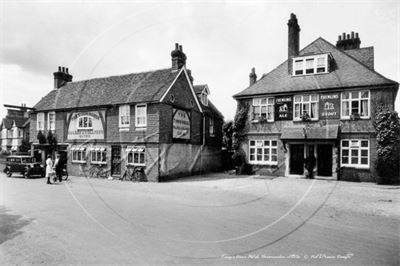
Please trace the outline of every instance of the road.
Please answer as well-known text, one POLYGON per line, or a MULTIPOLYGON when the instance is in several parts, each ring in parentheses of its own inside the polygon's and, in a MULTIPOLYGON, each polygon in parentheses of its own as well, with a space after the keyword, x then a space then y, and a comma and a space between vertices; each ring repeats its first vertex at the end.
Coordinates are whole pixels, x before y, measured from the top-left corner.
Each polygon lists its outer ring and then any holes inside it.
POLYGON ((0 181, 0 265, 39 264, 51 265, 62 264, 120 264, 143 265, 262 265, 266 264, 279 265, 399 265, 399 187, 389 186, 378 186, 374 184, 284 178, 264 179, 217 174, 165 183, 137 183, 75 177, 61 184, 46 185, 44 178, 26 179, 18 177, 8 178, 1 172, 0 181))

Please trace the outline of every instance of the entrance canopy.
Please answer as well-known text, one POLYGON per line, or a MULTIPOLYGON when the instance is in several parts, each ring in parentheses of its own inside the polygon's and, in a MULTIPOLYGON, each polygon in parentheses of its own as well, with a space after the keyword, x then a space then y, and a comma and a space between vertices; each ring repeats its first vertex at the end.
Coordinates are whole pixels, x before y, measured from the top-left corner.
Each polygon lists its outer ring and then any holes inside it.
POLYGON ((318 140, 325 139, 329 139, 333 140, 338 138, 338 133, 339 129, 338 125, 329 125, 321 126, 318 124, 316 124, 311 127, 307 128, 304 126, 296 126, 284 128, 281 130, 283 131, 281 137, 282 140, 303 140, 307 139, 309 140, 313 139, 318 140))

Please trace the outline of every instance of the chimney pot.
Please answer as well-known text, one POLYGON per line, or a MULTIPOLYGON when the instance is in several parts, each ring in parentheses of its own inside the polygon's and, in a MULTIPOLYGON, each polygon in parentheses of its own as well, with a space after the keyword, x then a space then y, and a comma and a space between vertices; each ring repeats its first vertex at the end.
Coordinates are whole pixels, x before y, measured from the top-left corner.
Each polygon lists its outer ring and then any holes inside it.
POLYGON ((352 31, 351 34, 351 39, 354 39, 354 31, 352 31))
POLYGON ((175 43, 175 50, 179 50, 179 44, 177 43, 175 43))
POLYGON ((345 40, 346 40, 346 34, 344 33, 342 33, 342 39, 345 40))
POLYGON ((347 39, 350 39, 350 34, 347 34, 347 39))
POLYGON ((358 38, 359 38, 359 37, 358 33, 355 33, 355 37, 358 38))
POLYGON ((68 74, 68 68, 66 68, 66 74, 68 74))
POLYGON ((254 84, 254 82, 255 84, 257 80, 257 76, 255 72, 255 68, 253 67, 251 70, 251 72, 249 76, 249 84, 250 86, 254 84))
POLYGON ((183 51, 182 45, 179 45, 179 49, 182 53, 183 51))
POLYGON ((61 66, 58 67, 58 72, 61 72, 61 66))
POLYGON ((338 38, 339 41, 341 41, 341 35, 339 35, 338 38))

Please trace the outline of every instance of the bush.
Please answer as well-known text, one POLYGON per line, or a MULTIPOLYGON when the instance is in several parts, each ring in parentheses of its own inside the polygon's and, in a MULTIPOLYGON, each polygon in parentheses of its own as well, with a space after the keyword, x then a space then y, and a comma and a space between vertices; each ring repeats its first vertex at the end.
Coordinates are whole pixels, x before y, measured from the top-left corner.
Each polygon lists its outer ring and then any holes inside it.
POLYGON ((377 155, 376 168, 378 176, 377 181, 378 184, 390 184, 398 181, 399 177, 399 149, 400 121, 398 115, 396 111, 382 110, 376 114, 374 125, 376 130, 377 150, 377 155))

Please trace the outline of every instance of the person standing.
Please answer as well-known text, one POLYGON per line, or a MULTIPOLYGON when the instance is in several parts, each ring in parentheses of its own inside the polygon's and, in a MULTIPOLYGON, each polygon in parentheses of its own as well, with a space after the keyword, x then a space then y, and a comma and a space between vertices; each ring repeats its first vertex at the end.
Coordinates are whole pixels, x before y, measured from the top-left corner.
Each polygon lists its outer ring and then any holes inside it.
POLYGON ((305 160, 305 166, 308 172, 308 177, 309 179, 313 179, 313 174, 316 161, 316 159, 313 153, 310 153, 308 157, 305 160))
POLYGON ((46 162, 46 170, 47 184, 53 184, 50 181, 52 173, 53 173, 53 162, 51 158, 51 155, 48 155, 46 162))

